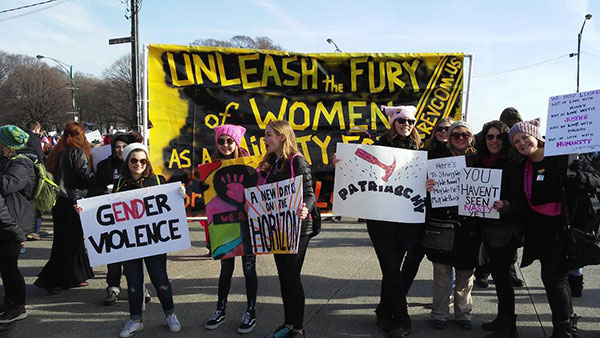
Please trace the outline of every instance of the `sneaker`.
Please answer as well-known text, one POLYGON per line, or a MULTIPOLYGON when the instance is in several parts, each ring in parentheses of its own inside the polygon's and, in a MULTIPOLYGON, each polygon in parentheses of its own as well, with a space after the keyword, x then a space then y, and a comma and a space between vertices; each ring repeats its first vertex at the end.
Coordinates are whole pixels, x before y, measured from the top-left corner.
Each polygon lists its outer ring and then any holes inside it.
POLYGON ((12 306, 1 315, 0 316, 0 324, 5 324, 20 320, 27 318, 27 313, 24 306, 12 306))
POLYGON ((265 336, 265 338, 282 338, 293 337, 293 333, 294 331, 293 329, 288 327, 284 324, 278 328, 273 332, 273 334, 265 336))
POLYGON ((242 334, 249 333, 253 330, 256 325, 256 318, 255 311, 253 310, 247 310, 243 315, 241 321, 241 323, 237 329, 237 332, 242 334))
POLYGON ((441 330, 446 328, 446 323, 448 323, 444 320, 433 320, 433 322, 432 323, 434 328, 441 330))
POLYGON ((478 287, 483 288, 488 288, 489 284, 487 278, 481 277, 475 279, 475 283, 478 287))
POLYGON ((107 292, 106 297, 104 301, 104 305, 107 306, 113 305, 117 300, 119 295, 118 288, 114 287, 108 287, 106 291, 107 292))
POLYGON ((41 240, 41 236, 37 233, 31 233, 26 236, 26 237, 28 241, 36 241, 41 240))
POLYGON ((120 331, 119 336, 123 338, 133 336, 135 332, 140 332, 143 328, 143 323, 140 319, 139 321, 135 320, 129 320, 125 325, 123 329, 120 331))
POLYGON ((288 338, 304 338, 306 337, 304 333, 300 333, 300 332, 294 329, 285 337, 288 338))
POLYGON ((170 332, 175 333, 179 332, 181 329, 181 325, 174 313, 167 316, 166 317, 166 321, 170 332))
POLYGON ((150 303, 152 299, 151 294, 149 290, 150 289, 144 288, 145 292, 144 298, 144 302, 145 304, 150 303))
POLYGON ((4 299, 1 305, 0 303, 0 315, 8 311, 12 306, 12 305, 9 301, 5 300, 4 299))
POLYGON ((459 327, 463 329, 468 330, 472 329, 473 325, 471 320, 467 319, 462 319, 464 320, 458 320, 457 323, 459 327))
POLYGON ((225 321, 226 317, 225 309, 223 309, 217 308, 213 314, 206 323, 205 328, 209 330, 213 330, 217 328, 225 321))
POLYGON ((402 326, 398 326, 389 332, 387 337, 390 338, 400 338, 405 337, 409 335, 411 331, 410 328, 402 326))

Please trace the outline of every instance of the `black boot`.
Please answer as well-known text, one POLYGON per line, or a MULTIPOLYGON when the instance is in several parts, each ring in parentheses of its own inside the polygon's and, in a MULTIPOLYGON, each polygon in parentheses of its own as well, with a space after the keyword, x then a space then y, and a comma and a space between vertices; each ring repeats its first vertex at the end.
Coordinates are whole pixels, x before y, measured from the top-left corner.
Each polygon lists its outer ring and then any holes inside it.
POLYGON ((489 322, 482 324, 482 329, 488 331, 494 331, 498 330, 499 326, 500 318, 499 320, 500 315, 496 315, 498 316, 493 320, 489 322))
POLYGON ((551 337, 552 338, 567 338, 578 337, 578 335, 574 336, 573 336, 571 331, 572 327, 572 324, 571 319, 559 322, 553 322, 553 333, 551 337))
POLYGON ((583 275, 578 276, 570 275, 568 277, 568 281, 571 291, 572 298, 573 297, 582 297, 583 284, 583 275))
POLYGON ((497 318, 496 326, 496 330, 492 333, 484 337, 486 338, 518 338, 518 332, 516 326, 516 316, 509 318, 505 316, 499 314, 497 318))

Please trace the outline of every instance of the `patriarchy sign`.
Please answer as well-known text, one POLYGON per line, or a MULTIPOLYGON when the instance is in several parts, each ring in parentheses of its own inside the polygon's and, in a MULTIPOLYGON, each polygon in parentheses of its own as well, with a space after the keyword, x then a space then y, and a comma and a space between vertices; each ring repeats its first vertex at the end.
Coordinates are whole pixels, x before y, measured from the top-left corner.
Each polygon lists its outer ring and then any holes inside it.
POLYGON ((296 177, 273 183, 245 189, 246 203, 248 207, 248 221, 253 254, 260 254, 265 253, 290 254, 297 253, 300 233, 301 222, 297 210, 302 206, 303 196, 302 175, 296 177))
POLYGON ((546 134, 546 142, 544 152, 545 156, 550 156, 591 152, 600 151, 600 90, 593 90, 595 91, 582 92, 565 95, 554 96, 549 98, 548 115, 546 134))
POLYGON ((499 219, 499 212, 493 208, 494 202, 500 200, 500 195, 502 175, 502 170, 497 169, 479 168, 468 167, 462 169, 459 181, 460 183, 458 201, 459 215, 484 218, 490 218, 499 219))
POLYGON ((187 249, 191 247, 183 199, 179 194, 180 184, 176 183, 165 184, 107 195, 78 200, 77 204, 84 209, 80 214, 84 235, 84 240, 91 266, 96 266, 146 257, 159 254, 187 249))
POLYGON ((414 223, 420 223, 425 221, 425 208, 426 152, 401 149, 389 147, 337 143, 336 157, 341 160, 336 166, 334 193, 333 213, 337 215, 387 221, 414 223))
POLYGON ((453 206, 458 206, 459 177, 462 170, 466 167, 465 158, 464 156, 456 156, 454 157, 450 157, 428 160, 427 163, 427 174, 429 179, 432 179, 436 182, 430 194, 431 204, 433 208, 453 206))

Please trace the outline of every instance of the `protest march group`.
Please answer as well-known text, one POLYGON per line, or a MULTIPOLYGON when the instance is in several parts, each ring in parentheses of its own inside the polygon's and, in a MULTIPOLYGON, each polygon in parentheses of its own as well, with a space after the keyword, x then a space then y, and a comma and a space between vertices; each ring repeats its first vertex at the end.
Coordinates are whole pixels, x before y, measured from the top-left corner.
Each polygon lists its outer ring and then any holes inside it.
MULTIPOLYGON (((41 149, 40 124, 34 121, 24 128, 13 125, 0 126, 0 264, 4 294, 0 310, 0 326, 27 318, 25 280, 17 265, 27 237, 36 237, 43 212, 52 212, 53 242, 50 256, 34 284, 51 295, 87 285, 95 266, 107 265, 105 306, 122 299, 121 278, 125 275, 130 316, 118 335, 127 338, 144 329, 143 306, 155 294, 163 310, 168 331, 175 333, 187 325, 178 321, 167 265, 167 254, 191 247, 187 217, 202 205, 210 255, 221 263, 215 311, 203 326, 212 331, 224 323, 236 256, 241 257, 248 304, 236 332, 252 333, 260 316, 256 254, 273 254, 279 281, 284 318, 264 337, 295 338, 320 335, 304 331, 305 293, 302 283, 302 268, 311 239, 321 233, 321 216, 318 208, 323 168, 329 170, 332 215, 363 219, 381 270, 381 291, 374 318, 379 328, 391 338, 420 334, 412 329, 407 296, 424 257, 433 263, 431 326, 444 331, 452 317, 462 330, 473 329, 473 284, 486 286, 491 273, 498 302, 496 318, 482 325, 489 338, 518 337, 518 314, 515 310, 515 288, 524 285, 515 272, 515 263, 525 268, 539 259, 543 284, 552 313, 553 337, 579 337, 572 298, 583 295, 583 266, 600 263, 597 232, 600 215, 592 206, 600 191, 600 143, 591 126, 600 98, 600 91, 550 97, 545 137, 539 119, 524 121, 514 107, 504 109, 497 120, 486 122, 481 130, 474 130, 455 111, 462 79, 462 56, 440 55, 421 72, 416 72, 427 57, 382 62, 380 75, 392 78, 373 80, 376 59, 351 59, 349 72, 337 77, 351 79, 346 88, 352 88, 350 113, 342 114, 341 87, 336 87, 333 75, 323 94, 305 102, 283 100, 269 107, 280 114, 260 112, 276 90, 319 90, 316 58, 295 58, 283 53, 260 54, 262 80, 255 75, 259 56, 244 56, 199 48, 192 53, 162 46, 150 50, 151 67, 161 71, 150 74, 152 104, 162 107, 179 95, 193 97, 182 110, 193 116, 195 109, 215 112, 202 117, 201 134, 182 123, 169 130, 159 128, 161 116, 156 107, 148 116, 154 126, 143 133, 119 132, 111 135, 107 153, 101 160, 86 138, 85 126, 69 121, 55 146, 46 155, 41 149), (424 75, 433 77, 422 99, 417 95, 424 75), (335 133, 319 132, 324 124, 335 125, 341 127, 335 133), (237 123, 224 123, 233 111, 242 111, 237 123), (214 88, 219 80, 221 85, 250 91, 220 91, 214 88), (357 101, 360 90, 371 93, 369 103, 357 101), (401 100, 393 96, 399 87, 408 92, 401 100), (144 266, 154 288, 146 289, 144 266), (226 104, 209 105, 225 97, 226 104), (368 118, 358 117, 358 106, 368 118), (523 247, 520 262, 516 250, 523 247), (231 73, 230 65, 241 68, 231 73)), ((334 73, 344 66, 327 58, 318 61, 334 73)))

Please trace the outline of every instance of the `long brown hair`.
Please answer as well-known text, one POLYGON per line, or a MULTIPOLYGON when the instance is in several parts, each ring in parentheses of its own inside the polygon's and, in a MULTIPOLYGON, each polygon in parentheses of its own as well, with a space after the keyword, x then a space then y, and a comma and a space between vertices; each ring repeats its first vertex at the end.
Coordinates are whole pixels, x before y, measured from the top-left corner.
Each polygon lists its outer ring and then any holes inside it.
MULTIPOLYGON (((419 149, 421 145, 421 139, 419 134, 417 130, 416 129, 416 124, 412 124, 412 129, 409 135, 408 136, 413 142, 417 150, 418 149, 419 149)), ((395 127, 395 123, 399 123, 398 122, 397 118, 386 132, 385 135, 387 139, 387 141, 391 142, 398 134, 395 127)))
POLYGON ((441 142, 438 141, 436 135, 436 130, 439 125, 444 122, 446 122, 450 125, 455 122, 452 118, 448 117, 447 118, 443 118, 438 120, 434 127, 430 136, 424 143, 423 149, 430 151, 437 149, 441 146, 441 142))
POLYGON ((92 164, 92 157, 90 145, 85 136, 85 128, 80 124, 76 122, 70 122, 66 124, 63 132, 56 145, 50 153, 46 161, 46 167, 55 177, 57 173, 58 164, 63 153, 69 147, 75 147, 84 151, 90 165, 92 164))
MULTIPOLYGON (((279 136, 284 135, 285 137, 282 148, 283 158, 285 160, 289 160, 294 154, 299 153, 297 142, 295 134, 288 121, 280 120, 272 120, 266 127, 271 127, 274 132, 279 136)), ((271 167, 270 161, 275 154, 271 153, 272 154, 267 153, 259 164, 259 168, 263 168, 263 170, 267 170, 271 167)), ((283 166, 279 169, 283 171, 283 166)))

